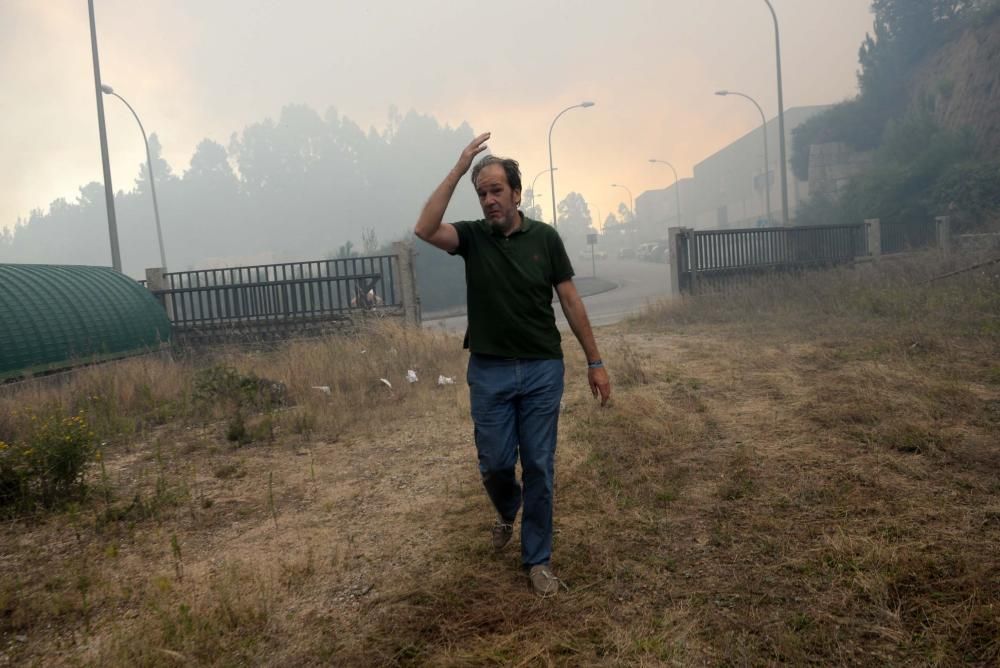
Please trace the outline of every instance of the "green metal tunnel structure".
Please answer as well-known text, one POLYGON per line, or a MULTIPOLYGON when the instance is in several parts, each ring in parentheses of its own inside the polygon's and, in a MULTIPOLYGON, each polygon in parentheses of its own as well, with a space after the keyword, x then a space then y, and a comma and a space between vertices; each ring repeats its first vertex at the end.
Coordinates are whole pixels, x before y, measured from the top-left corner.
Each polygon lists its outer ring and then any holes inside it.
POLYGON ((65 369, 84 364, 129 356, 158 349, 170 340, 170 323, 164 310, 151 293, 134 280, 107 267, 56 265, 0 264, 0 382, 65 369))

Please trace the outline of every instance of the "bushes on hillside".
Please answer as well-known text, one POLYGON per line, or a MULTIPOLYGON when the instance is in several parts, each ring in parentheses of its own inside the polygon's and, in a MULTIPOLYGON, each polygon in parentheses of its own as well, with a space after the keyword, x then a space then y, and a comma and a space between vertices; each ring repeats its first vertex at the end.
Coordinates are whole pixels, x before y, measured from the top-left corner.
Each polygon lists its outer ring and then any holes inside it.
POLYGON ((912 113, 898 120, 888 120, 872 166, 850 182, 837 200, 819 198, 800 209, 798 216, 799 222, 807 225, 853 223, 869 218, 878 218, 887 223, 902 223, 922 221, 965 207, 966 198, 977 198, 973 205, 978 213, 996 206, 996 199, 991 193, 1000 187, 989 181, 990 167, 976 161, 974 142, 969 132, 945 130, 926 113, 912 113), (976 180, 967 184, 961 180, 974 175, 976 180))
POLYGON ((936 183, 930 197, 940 211, 947 211, 954 216, 959 224, 959 231, 964 231, 962 228, 975 226, 990 219, 1000 217, 1000 161, 966 162, 954 164, 947 168, 936 183))

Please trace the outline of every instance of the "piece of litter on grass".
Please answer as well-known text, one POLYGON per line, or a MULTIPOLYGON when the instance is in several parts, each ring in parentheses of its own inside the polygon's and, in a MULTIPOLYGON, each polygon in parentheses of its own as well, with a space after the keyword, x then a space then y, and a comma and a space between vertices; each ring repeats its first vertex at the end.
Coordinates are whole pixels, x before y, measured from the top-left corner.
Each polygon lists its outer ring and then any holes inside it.
POLYGON ((443 375, 439 375, 437 383, 439 385, 454 385, 454 379, 450 377, 447 377, 443 375))
POLYGON ((382 378, 378 379, 390 389, 392 389, 392 385, 391 385, 390 381, 384 378, 382 378))
POLYGON ((322 392, 327 395, 331 395, 331 390, 329 386, 312 386, 311 390, 312 389, 314 389, 322 392))
POLYGON ((413 383, 417 382, 418 380, 417 374, 414 370, 410 369, 407 373, 406 377, 408 382, 413 383))

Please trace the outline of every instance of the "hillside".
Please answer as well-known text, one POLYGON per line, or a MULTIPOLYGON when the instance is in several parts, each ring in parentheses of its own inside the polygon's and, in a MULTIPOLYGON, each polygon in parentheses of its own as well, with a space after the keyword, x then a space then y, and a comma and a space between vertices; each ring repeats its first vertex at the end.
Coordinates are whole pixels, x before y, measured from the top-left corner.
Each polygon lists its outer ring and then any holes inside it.
POLYGON ((953 130, 968 128, 974 132, 977 143, 985 154, 1000 154, 1000 12, 990 19, 967 28, 956 37, 928 56, 917 68, 909 85, 911 108, 929 109, 934 117, 943 127, 953 130))

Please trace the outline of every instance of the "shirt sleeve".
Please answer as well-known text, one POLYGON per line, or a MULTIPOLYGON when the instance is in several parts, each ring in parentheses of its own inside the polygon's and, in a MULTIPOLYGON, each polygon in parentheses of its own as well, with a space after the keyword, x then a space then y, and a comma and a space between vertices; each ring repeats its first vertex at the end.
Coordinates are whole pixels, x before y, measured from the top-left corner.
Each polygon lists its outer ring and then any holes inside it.
POLYGON ((458 255, 467 259, 470 243, 470 237, 472 232, 471 227, 474 223, 467 221, 461 221, 459 222, 451 223, 456 230, 459 241, 459 245, 454 251, 450 251, 450 255, 458 255))
POLYGON ((556 285, 572 278, 575 274, 569 257, 566 251, 563 241, 558 232, 553 229, 550 235, 549 247, 550 261, 552 269, 552 284, 556 285))

